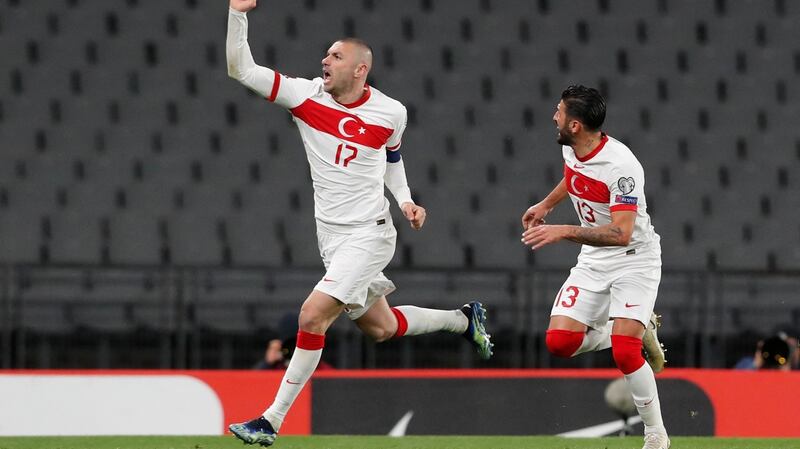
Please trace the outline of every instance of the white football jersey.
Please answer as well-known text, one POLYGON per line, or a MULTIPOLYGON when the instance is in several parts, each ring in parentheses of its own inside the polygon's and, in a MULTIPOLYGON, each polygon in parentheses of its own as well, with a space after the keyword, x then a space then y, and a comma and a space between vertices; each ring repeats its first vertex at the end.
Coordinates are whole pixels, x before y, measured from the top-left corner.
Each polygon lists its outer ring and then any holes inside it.
POLYGON ((625 247, 613 246, 608 247, 582 246, 580 257, 601 260, 609 256, 651 246, 660 247, 660 238, 654 229, 646 209, 644 172, 642 166, 628 147, 615 139, 604 134, 601 143, 586 157, 578 158, 570 146, 562 146, 564 162, 564 178, 569 195, 583 227, 597 227, 611 223, 611 211, 637 211, 633 234, 629 245, 625 247))
POLYGON ((310 167, 315 199, 315 216, 319 226, 334 232, 346 232, 360 226, 374 226, 379 219, 390 223, 389 202, 384 195, 384 177, 387 161, 387 151, 398 151, 407 119, 407 109, 399 102, 368 86, 359 101, 345 105, 336 102, 330 94, 324 91, 322 78, 312 80, 288 77, 275 72, 272 90, 267 99, 289 110, 300 132, 310 167))

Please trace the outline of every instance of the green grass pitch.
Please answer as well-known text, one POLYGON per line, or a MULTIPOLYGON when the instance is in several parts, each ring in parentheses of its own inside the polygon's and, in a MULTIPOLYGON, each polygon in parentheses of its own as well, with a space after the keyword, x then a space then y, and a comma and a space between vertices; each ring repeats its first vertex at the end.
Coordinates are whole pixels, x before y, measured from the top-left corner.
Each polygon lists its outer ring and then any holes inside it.
MULTIPOLYGON (((306 437, 287 436, 279 438, 273 448, 278 449, 641 449, 642 437, 612 438, 568 439, 556 437, 448 436, 412 436, 397 438, 378 436, 312 436, 306 437)), ((142 437, 126 436, 122 437, 0 437, 0 449, 212 449, 245 448, 242 443, 230 436, 220 437, 168 437, 148 436, 142 437)), ((800 439, 744 439, 693 437, 673 437, 671 449, 800 449, 800 439)))

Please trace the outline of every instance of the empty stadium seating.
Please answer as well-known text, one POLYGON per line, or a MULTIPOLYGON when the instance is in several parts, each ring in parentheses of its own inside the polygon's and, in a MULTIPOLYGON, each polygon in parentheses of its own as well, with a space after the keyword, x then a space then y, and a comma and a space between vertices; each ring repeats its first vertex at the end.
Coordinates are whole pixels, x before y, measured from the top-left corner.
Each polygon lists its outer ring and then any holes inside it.
MULTIPOLYGON (((588 2, 469 0, 395 2, 308 0, 265 4, 250 14, 250 42, 256 61, 293 76, 316 77, 325 48, 338 37, 353 33, 373 43, 375 87, 407 104, 410 115, 402 149, 413 194, 428 210, 429 220, 421 232, 410 231, 392 201, 399 235, 394 267, 427 272, 398 274, 416 289, 406 293, 405 282, 394 298, 449 303, 473 294, 500 305, 499 322, 516 329, 524 323, 542 326, 561 275, 532 290, 518 289, 507 274, 566 269, 574 263, 577 245, 561 244, 532 253, 519 244, 519 218, 526 207, 546 195, 561 178, 560 150, 551 117, 562 88, 575 82, 598 86, 608 98, 607 131, 630 145, 645 168, 652 221, 662 239, 665 270, 735 270, 760 273, 800 269, 799 193, 800 141, 796 125, 800 58, 797 47, 800 6, 789 0, 713 0, 600 0, 588 2)), ((287 113, 227 78, 225 62, 225 4, 211 1, 65 0, 37 3, 3 0, 0 6, 0 263, 72 271, 28 279, 7 301, 20 300, 20 330, 56 336, 82 326, 98 332, 129 332, 143 325, 171 333, 178 308, 158 304, 159 296, 132 278, 153 269, 207 268, 189 298, 195 327, 235 335, 255 332, 304 299, 322 269, 316 244, 312 190, 302 144, 287 113), (82 268, 110 270, 86 289, 82 268), (263 300, 277 305, 267 312, 258 306, 263 300), (265 274, 277 269, 293 272, 279 277, 265 274)), ((691 311, 705 311, 698 296, 682 297, 695 283, 679 276, 662 286, 665 307, 674 313, 681 329, 697 328, 691 311)), ((748 314, 741 288, 724 288, 715 319, 731 333, 748 314)), ((563 204, 547 221, 575 223, 571 208, 563 204)), ((763 327, 783 310, 778 305, 764 314, 763 327)), ((775 292, 758 288, 759 298, 775 292)))

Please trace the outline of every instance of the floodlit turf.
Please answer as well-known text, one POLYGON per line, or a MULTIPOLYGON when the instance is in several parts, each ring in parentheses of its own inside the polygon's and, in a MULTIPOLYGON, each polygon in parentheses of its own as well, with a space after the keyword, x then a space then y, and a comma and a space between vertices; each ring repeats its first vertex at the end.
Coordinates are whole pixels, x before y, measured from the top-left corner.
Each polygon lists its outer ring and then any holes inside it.
MULTIPOLYGON (((273 448, 278 449, 641 449, 642 437, 581 439, 567 439, 556 437, 519 437, 413 436, 398 438, 378 436, 323 436, 301 437, 285 436, 279 438, 273 448)), ((0 449, 210 449, 245 448, 242 443, 230 436, 222 437, 0 437, 0 449)), ((672 449, 800 449, 800 439, 734 439, 673 437, 672 449)), ((247 446, 255 448, 260 446, 247 446)))

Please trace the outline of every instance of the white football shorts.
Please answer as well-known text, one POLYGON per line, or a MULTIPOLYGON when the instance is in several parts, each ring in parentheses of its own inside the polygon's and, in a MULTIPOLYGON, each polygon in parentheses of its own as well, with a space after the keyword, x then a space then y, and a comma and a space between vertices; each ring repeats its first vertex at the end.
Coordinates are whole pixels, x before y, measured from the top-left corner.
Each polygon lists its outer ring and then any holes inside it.
POLYGON ((571 269, 569 276, 558 292, 550 316, 561 315, 570 317, 592 328, 604 327, 610 318, 627 318, 636 320, 644 324, 648 322, 654 308, 661 276, 661 253, 659 244, 648 248, 637 248, 635 253, 631 254, 624 253, 598 261, 579 258, 577 265, 571 269))
POLYGON ((382 272, 394 256, 397 233, 391 221, 382 224, 363 228, 352 234, 330 233, 318 230, 317 234, 320 253, 327 272, 314 288, 331 296, 346 305, 346 312, 351 320, 359 319, 379 298, 394 291, 396 287, 382 272))

